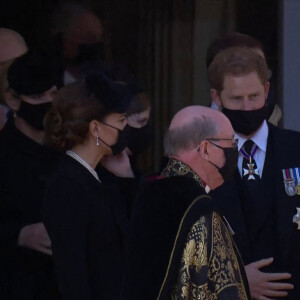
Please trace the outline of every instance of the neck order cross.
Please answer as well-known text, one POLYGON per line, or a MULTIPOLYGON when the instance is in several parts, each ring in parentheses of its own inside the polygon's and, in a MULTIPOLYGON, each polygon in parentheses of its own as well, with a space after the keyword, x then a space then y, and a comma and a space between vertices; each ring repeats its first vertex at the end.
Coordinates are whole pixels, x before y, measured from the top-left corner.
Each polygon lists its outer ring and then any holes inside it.
POLYGON ((243 162, 243 177, 248 176, 248 180, 255 180, 255 175, 259 176, 259 171, 256 165, 256 163, 253 157, 256 152, 258 148, 258 147, 256 144, 254 148, 253 147, 254 142, 251 140, 247 140, 244 144, 243 148, 240 149, 240 153, 243 155, 244 159, 248 160, 250 162, 245 162, 245 165, 243 162), (251 151, 252 147, 254 149, 251 151))

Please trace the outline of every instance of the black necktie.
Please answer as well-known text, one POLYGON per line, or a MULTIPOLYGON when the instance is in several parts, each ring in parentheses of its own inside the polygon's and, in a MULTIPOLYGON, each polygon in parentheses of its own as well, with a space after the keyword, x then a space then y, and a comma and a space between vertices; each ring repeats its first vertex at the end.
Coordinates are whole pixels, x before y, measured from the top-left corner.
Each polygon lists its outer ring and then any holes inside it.
POLYGON ((261 207, 257 203, 257 201, 261 201, 261 197, 256 196, 260 194, 261 188, 261 182, 256 163, 252 156, 253 156, 255 152, 257 147, 252 140, 247 140, 244 145, 240 151, 243 156, 242 169, 242 176, 241 189, 242 195, 241 199, 242 203, 242 207, 244 214, 245 219, 248 229, 248 233, 251 239, 254 237, 257 220, 257 207, 261 207), (249 160, 251 156, 251 161, 249 160))
POLYGON ((242 169, 242 177, 243 181, 252 182, 250 181, 260 180, 259 171, 256 163, 253 157, 255 152, 256 152, 257 148, 255 144, 252 140, 248 140, 244 143, 243 147, 240 152, 241 152, 243 156, 242 169))

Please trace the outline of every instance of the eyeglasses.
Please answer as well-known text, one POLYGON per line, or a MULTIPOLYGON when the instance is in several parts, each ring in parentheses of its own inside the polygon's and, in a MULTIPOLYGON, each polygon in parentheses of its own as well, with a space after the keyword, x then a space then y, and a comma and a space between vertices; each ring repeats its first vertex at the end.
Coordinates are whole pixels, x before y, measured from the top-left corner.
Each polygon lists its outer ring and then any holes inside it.
MULTIPOLYGON (((211 142, 212 141, 230 141, 232 142, 232 146, 233 148, 237 148, 239 140, 238 138, 234 138, 230 139, 226 138, 207 138, 206 140, 211 142)), ((214 145, 218 147, 220 146, 213 143, 212 144, 214 145)))

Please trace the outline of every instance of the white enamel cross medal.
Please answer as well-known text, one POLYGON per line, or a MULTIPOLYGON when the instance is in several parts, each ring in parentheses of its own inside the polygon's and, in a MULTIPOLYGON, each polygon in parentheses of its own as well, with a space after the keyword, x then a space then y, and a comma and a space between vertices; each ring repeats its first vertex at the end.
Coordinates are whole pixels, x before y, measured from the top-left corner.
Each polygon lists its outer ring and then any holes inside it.
POLYGON ((248 174, 248 180, 255 180, 254 174, 255 175, 259 175, 259 171, 258 168, 255 168, 255 164, 251 162, 251 157, 250 155, 249 161, 248 165, 247 163, 248 169, 243 168, 243 176, 247 176, 248 174))

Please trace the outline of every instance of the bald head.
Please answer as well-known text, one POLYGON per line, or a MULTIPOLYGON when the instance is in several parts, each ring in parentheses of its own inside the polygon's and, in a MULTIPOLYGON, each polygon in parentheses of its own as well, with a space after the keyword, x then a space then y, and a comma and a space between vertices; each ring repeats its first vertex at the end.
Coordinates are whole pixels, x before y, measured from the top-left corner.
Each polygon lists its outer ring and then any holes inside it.
POLYGON ((79 45, 82 44, 92 45, 93 44, 98 43, 102 40, 103 36, 103 26, 98 17, 94 13, 90 11, 86 11, 74 16, 70 23, 69 30, 64 34, 62 38, 63 42, 63 52, 65 58, 70 59, 77 57, 79 54, 79 45))
POLYGON ((27 52, 27 47, 25 41, 21 35, 15 31, 8 29, 4 28, 0 28, 0 63, 3 63, 9 61, 18 57, 22 55, 27 52))
POLYGON ((178 155, 180 152, 189 150, 198 146, 205 139, 219 136, 220 132, 224 130, 233 134, 233 130, 229 121, 225 115, 219 111, 213 110, 207 107, 199 106, 195 105, 184 108, 177 113, 172 120, 168 131, 166 134, 164 142, 165 151, 165 155, 169 156, 178 155))
POLYGON ((174 129, 172 128, 180 127, 189 123, 194 119, 211 119, 215 124, 219 126, 220 125, 224 122, 229 122, 229 121, 225 116, 224 114, 220 112, 207 107, 196 105, 192 106, 189 106, 182 109, 174 116, 171 122, 169 129, 174 129))
POLYGON ((103 27, 99 19, 93 12, 88 11, 86 12, 81 14, 75 17, 74 17, 73 21, 71 25, 70 33, 76 39, 81 42, 86 43, 92 43, 99 42, 101 39, 103 35, 103 27))

